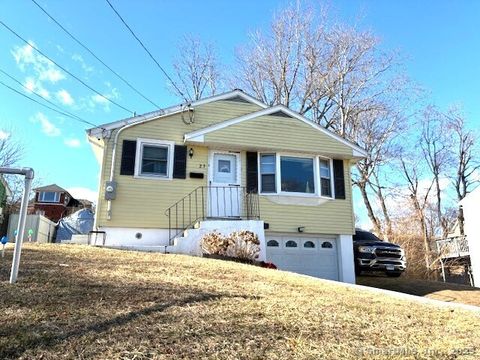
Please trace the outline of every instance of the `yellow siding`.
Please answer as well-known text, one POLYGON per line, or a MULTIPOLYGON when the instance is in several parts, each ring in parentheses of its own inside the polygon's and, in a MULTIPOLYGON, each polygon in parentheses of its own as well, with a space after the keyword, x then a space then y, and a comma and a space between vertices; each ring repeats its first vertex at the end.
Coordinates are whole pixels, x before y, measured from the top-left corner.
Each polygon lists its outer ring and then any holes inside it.
POLYGON ((178 114, 145 123, 125 130, 120 134, 118 142, 115 169, 115 179, 118 184, 116 200, 112 201, 112 219, 107 221, 107 203, 104 199, 104 183, 109 179, 112 157, 112 150, 115 133, 111 137, 107 143, 97 209, 97 226, 123 227, 162 228, 168 227, 168 220, 164 213, 167 208, 172 205, 197 187, 207 184, 207 178, 208 148, 199 146, 188 146, 193 148, 195 153, 192 159, 187 159, 187 179, 160 180, 156 179, 139 179, 132 176, 119 175, 123 140, 135 140, 139 138, 157 139, 175 141, 176 144, 183 144, 183 135, 188 132, 203 128, 222 121, 244 115, 261 109, 258 105, 229 101, 218 101, 200 106, 195 108, 194 124, 186 125, 182 120, 182 116, 178 114), (204 172, 204 179, 192 179, 188 177, 188 172, 204 172), (206 168, 201 168, 204 164, 206 168))
MULTIPOLYGON (((156 120, 127 129, 119 136, 114 179, 118 182, 117 197, 112 203, 112 219, 107 221, 107 203, 104 199, 104 183, 109 179, 114 133, 106 143, 106 150, 103 163, 97 211, 97 226, 106 227, 168 228, 168 219, 164 213, 167 208, 198 187, 207 185, 208 177, 208 146, 187 146, 194 149, 193 159, 187 158, 187 178, 170 180, 142 179, 119 175, 123 140, 134 140, 144 138, 175 141, 176 144, 183 144, 183 134, 229 119, 259 110, 259 106, 229 101, 218 101, 195 108, 195 124, 186 125, 179 114, 156 120), (190 172, 204 172, 204 179, 192 179, 188 176, 190 172)), ((249 121, 220 130, 208 136, 222 144, 242 144, 245 148, 257 149, 270 148, 277 151, 297 151, 314 153, 343 155, 348 158, 352 153, 350 148, 313 129, 300 121, 281 117, 267 116, 261 119, 249 121)), ((272 202, 265 197, 261 197, 260 208, 262 219, 270 224, 269 231, 288 232, 296 232, 297 226, 305 226, 305 233, 348 234, 353 232, 354 224, 351 201, 350 170, 347 164, 345 170, 347 200, 335 200, 319 206, 278 205, 272 202)), ((246 153, 242 150, 242 185, 245 185, 245 175, 246 153)))
POLYGON ((317 154, 351 156, 353 151, 350 147, 327 135, 314 129, 309 125, 297 119, 274 116, 263 116, 232 125, 205 135, 205 143, 210 145, 233 144, 246 148, 257 149, 289 151, 312 153, 317 154))

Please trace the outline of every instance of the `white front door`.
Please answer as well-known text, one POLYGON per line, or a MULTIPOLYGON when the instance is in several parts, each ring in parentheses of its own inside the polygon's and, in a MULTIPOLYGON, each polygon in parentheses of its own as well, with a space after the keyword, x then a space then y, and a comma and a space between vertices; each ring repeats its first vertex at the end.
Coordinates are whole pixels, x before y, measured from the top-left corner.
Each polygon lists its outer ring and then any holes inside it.
POLYGON ((242 208, 241 206, 243 197, 242 190, 240 186, 240 168, 240 154, 226 152, 212 151, 210 155, 209 172, 208 212, 209 217, 223 218, 232 217, 240 217, 242 208))

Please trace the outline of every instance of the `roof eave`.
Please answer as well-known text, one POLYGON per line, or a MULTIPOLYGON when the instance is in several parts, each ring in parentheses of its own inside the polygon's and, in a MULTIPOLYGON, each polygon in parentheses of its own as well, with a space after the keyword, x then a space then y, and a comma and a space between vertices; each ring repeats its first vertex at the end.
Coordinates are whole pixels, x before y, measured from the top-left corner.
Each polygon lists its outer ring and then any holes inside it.
POLYGON ((265 109, 269 106, 247 94, 239 89, 235 89, 235 90, 217 95, 215 95, 202 99, 188 103, 184 103, 170 107, 136 116, 109 123, 104 124, 94 128, 87 129, 86 131, 88 136, 104 137, 104 133, 125 126, 136 123, 139 123, 155 119, 176 113, 187 108, 192 108, 215 101, 224 100, 237 96, 242 98, 253 104, 255 104, 265 109))

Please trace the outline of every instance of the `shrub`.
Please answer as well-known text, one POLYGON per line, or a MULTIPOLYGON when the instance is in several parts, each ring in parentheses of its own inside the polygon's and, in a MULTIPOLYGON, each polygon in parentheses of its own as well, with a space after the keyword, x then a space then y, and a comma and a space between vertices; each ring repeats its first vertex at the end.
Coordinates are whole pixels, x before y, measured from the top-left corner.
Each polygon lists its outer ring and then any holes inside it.
POLYGON ((244 231, 239 231, 233 232, 228 236, 231 240, 231 245, 227 250, 227 255, 241 259, 250 260, 255 260, 258 258, 260 249, 259 246, 260 243, 257 235, 250 231, 242 230, 244 231))
POLYGON ((232 232, 229 236, 225 236, 216 231, 204 235, 201 240, 202 249, 204 253, 212 255, 221 255, 240 259, 253 261, 258 258, 260 249, 259 246, 260 243, 257 235, 250 231, 242 230, 244 231, 238 231, 232 232))
POLYGON ((201 244, 203 252, 207 254, 223 255, 227 255, 227 251, 231 243, 231 239, 215 231, 204 235, 201 240, 201 244))

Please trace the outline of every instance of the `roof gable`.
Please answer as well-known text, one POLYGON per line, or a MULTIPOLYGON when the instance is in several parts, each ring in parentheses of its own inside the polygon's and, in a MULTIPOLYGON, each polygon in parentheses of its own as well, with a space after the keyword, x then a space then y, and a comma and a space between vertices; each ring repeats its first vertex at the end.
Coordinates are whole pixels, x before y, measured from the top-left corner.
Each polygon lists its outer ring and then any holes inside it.
POLYGON ((68 191, 55 184, 51 184, 49 185, 48 185, 40 187, 33 189, 35 191, 40 191, 57 192, 66 192, 68 191))
MULTIPOLYGON (((203 142, 205 136, 228 128, 235 125, 261 118, 266 120, 265 116, 287 118, 298 121, 318 131, 335 142, 343 145, 350 149, 354 157, 364 157, 367 155, 365 150, 353 143, 345 139, 317 124, 297 113, 282 105, 278 105, 273 107, 260 110, 256 112, 232 119, 195 131, 188 133, 184 136, 185 141, 198 141, 203 142)), ((280 131, 278 124, 272 123, 271 125, 280 131)), ((292 130, 287 127, 283 126, 283 130, 287 131, 292 130)))

